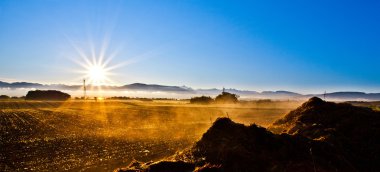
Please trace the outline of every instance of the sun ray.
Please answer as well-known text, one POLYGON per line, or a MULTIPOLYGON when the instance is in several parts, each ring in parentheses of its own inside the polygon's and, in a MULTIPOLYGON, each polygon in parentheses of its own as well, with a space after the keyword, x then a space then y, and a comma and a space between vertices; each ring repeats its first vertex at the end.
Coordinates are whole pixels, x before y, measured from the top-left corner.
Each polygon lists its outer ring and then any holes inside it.
POLYGON ((105 57, 106 52, 109 45, 109 40, 107 36, 106 36, 103 41, 101 46, 99 54, 98 65, 100 65, 103 61, 105 57))
POLYGON ((94 44, 91 38, 89 42, 91 53, 91 57, 93 65, 96 61, 96 53, 94 44))
POLYGON ((104 59, 102 63, 103 67, 105 67, 111 62, 113 58, 117 56, 119 52, 119 49, 117 49, 111 53, 107 58, 108 59, 104 59))

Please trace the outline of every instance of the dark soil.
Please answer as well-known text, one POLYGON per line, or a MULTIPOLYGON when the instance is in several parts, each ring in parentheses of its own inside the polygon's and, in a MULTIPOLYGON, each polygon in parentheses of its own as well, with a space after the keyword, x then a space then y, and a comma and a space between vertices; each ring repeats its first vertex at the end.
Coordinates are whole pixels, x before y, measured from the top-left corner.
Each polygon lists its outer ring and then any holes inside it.
MULTIPOLYGON (((275 122, 267 130, 254 124, 247 126, 233 122, 228 118, 218 118, 201 139, 190 148, 168 159, 169 161, 139 163, 139 169, 130 164, 129 168, 138 171, 156 172, 165 169, 171 169, 167 171, 281 171, 380 171, 380 155, 380 113, 364 107, 356 107, 349 104, 327 102, 315 97, 275 122)), ((118 171, 128 171, 128 168, 115 170, 118 171)))

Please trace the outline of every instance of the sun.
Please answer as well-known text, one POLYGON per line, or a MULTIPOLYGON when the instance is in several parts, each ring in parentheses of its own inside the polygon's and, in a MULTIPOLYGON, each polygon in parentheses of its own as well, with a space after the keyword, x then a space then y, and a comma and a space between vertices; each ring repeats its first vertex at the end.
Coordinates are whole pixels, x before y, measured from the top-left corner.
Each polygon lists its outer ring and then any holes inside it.
POLYGON ((86 81, 86 83, 90 84, 91 88, 95 85, 100 91, 102 86, 106 86, 114 83, 114 82, 110 77, 116 74, 112 72, 115 68, 122 67, 123 63, 119 63, 116 65, 109 65, 113 57, 116 56, 116 53, 111 53, 111 55, 106 55, 105 50, 107 48, 101 48, 100 52, 96 53, 95 47, 90 49, 92 50, 90 54, 86 54, 82 49, 73 45, 73 46, 79 55, 80 58, 73 58, 72 60, 77 64, 83 68, 80 70, 73 70, 77 73, 83 74, 78 79, 82 79, 86 81))
POLYGON ((107 76, 107 71, 103 66, 94 64, 96 65, 90 65, 87 70, 87 76, 89 77, 89 81, 93 84, 96 85, 100 85, 105 83, 108 77, 107 76))
POLYGON ((75 79, 78 81, 84 81, 84 83, 88 85, 90 89, 95 88, 100 91, 108 86, 118 84, 111 78, 118 75, 114 70, 123 66, 128 65, 136 61, 136 59, 132 58, 126 61, 118 61, 116 64, 111 61, 118 56, 120 49, 113 49, 112 51, 108 51, 109 42, 109 38, 104 38, 104 41, 96 42, 88 41, 88 47, 82 47, 77 45, 72 39, 68 38, 71 45, 74 49, 77 54, 70 55, 69 59, 81 67, 81 69, 69 69, 69 70, 82 75, 75 79))

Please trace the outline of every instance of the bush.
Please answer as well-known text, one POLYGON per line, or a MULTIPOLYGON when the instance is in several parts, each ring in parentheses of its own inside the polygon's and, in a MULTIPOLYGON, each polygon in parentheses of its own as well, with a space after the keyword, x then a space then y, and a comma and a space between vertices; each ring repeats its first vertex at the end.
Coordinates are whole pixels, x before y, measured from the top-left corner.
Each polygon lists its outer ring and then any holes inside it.
POLYGON ((69 99, 71 97, 69 94, 61 92, 62 91, 50 90, 36 90, 34 91, 29 91, 26 96, 25 99, 26 100, 58 100, 60 101, 69 99))
POLYGON ((10 97, 6 95, 0 95, 0 99, 9 99, 10 97))
POLYGON ((270 99, 259 99, 261 100, 257 100, 256 103, 259 104, 263 104, 270 103, 273 101, 270 99))
POLYGON ((238 95, 226 92, 221 92, 223 93, 219 95, 215 98, 215 102, 218 103, 237 103, 238 101, 238 95))
POLYGON ((195 104, 209 104, 213 102, 214 100, 210 97, 204 96, 200 96, 202 97, 194 97, 190 99, 190 103, 195 104))

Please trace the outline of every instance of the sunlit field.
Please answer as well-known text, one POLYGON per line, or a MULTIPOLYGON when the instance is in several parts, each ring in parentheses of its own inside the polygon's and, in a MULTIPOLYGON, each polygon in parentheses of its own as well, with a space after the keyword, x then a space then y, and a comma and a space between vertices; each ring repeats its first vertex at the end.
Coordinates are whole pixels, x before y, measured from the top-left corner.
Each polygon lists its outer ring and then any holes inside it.
POLYGON ((254 123, 265 127, 301 103, 302 102, 250 102, 231 105, 196 105, 190 104, 186 101, 124 101, 108 100, 96 102, 92 101, 74 100, 64 102, 44 101, 28 101, 18 100, 16 101, 0 101, 0 131, 1 135, 0 145, 1 149, 0 156, 0 171, 13 171, 32 170, 36 171, 49 170, 92 171, 110 171, 118 167, 127 165, 133 159, 144 161, 156 160, 173 154, 191 145, 206 131, 217 117, 229 117, 235 121, 247 124, 254 123))

